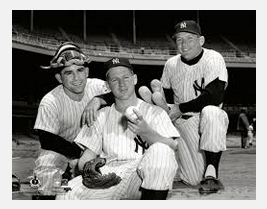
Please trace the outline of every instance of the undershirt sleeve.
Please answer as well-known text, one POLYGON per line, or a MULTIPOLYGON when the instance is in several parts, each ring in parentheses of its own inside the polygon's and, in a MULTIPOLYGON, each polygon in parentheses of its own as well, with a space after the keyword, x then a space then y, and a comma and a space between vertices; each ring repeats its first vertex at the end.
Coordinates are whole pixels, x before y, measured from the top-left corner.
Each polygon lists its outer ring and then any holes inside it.
POLYGON ((226 82, 224 81, 219 80, 219 78, 216 78, 216 79, 209 83, 203 90, 200 96, 195 99, 192 100, 184 103, 181 103, 179 106, 180 110, 182 113, 191 112, 200 112, 204 107, 208 105, 212 105, 217 106, 222 103, 224 98, 225 86, 226 82))
POLYGON ((59 153, 67 157, 68 158, 78 158, 81 156, 82 150, 76 143, 72 142, 70 142, 59 136, 42 130, 38 130, 40 144, 42 149, 49 150, 59 153))

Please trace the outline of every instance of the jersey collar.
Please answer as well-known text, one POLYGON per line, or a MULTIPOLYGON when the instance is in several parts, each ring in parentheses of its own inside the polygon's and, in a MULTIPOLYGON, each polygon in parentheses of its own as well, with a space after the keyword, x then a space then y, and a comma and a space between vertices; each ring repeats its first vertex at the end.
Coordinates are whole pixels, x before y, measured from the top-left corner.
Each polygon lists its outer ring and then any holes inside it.
POLYGON ((202 49, 201 53, 196 57, 190 60, 187 60, 181 56, 181 61, 186 64, 191 66, 192 65, 196 64, 201 58, 203 56, 204 50, 202 49))

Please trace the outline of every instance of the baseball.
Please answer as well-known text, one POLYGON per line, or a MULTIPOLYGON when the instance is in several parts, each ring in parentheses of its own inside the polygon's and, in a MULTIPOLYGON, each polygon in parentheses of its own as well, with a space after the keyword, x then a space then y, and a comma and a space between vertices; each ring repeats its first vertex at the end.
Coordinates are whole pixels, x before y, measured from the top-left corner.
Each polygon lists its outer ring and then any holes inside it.
POLYGON ((133 109, 137 110, 138 109, 134 106, 129 106, 125 111, 125 115, 128 119, 135 120, 138 118, 134 111, 133 110, 133 109))

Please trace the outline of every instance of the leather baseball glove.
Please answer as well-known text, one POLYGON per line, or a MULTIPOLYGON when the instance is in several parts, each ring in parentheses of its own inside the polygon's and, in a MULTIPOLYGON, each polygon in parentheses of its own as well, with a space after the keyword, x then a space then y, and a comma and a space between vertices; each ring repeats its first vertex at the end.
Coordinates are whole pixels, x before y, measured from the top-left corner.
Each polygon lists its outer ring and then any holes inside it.
POLYGON ((120 183, 121 179, 121 178, 114 173, 114 172, 102 175, 100 168, 101 167, 105 165, 106 161, 104 158, 95 158, 85 163, 83 170, 82 175, 83 180, 82 181, 83 185, 91 189, 104 189, 109 188, 116 185, 120 183))

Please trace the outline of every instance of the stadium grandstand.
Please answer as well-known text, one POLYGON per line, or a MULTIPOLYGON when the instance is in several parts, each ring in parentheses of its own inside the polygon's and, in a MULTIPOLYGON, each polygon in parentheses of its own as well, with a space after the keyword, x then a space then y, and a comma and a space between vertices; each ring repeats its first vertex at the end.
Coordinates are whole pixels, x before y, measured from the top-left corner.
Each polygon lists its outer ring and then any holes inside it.
POLYGON ((12 10, 12 101, 13 131, 18 131, 17 123, 26 125, 31 132, 40 99, 57 84, 51 73, 40 69, 40 65, 47 65, 58 46, 65 41, 72 41, 79 45, 85 53, 89 55, 93 61, 90 68, 90 77, 96 77, 104 79, 103 62, 114 56, 127 57, 134 66, 139 79, 139 85, 147 85, 153 78, 160 78, 166 60, 177 53, 175 43, 172 37, 173 30, 176 23, 184 19, 194 19, 199 23, 206 40, 204 47, 214 49, 220 52, 225 59, 229 75, 229 82, 224 107, 228 114, 230 119, 229 131, 234 131, 238 112, 241 106, 246 106, 251 118, 256 117, 256 11, 252 10, 225 11, 221 10, 217 11, 211 10, 204 11, 156 10, 138 10, 134 11, 128 10, 59 10, 12 10))

